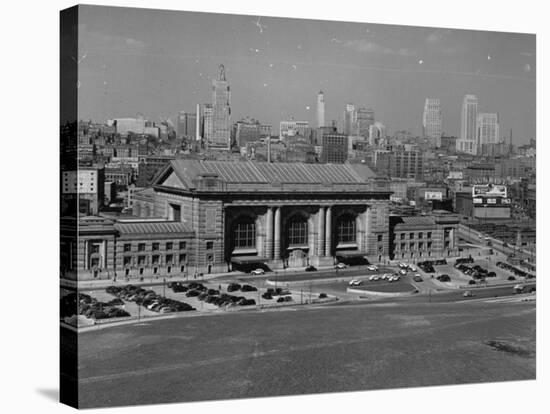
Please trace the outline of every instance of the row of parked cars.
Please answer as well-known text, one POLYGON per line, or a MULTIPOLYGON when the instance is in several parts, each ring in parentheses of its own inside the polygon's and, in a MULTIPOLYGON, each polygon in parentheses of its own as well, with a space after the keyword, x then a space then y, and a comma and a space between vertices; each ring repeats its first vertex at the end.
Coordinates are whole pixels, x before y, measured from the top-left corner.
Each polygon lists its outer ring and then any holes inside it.
POLYGON ((474 283, 469 284, 474 284, 476 279, 477 280, 488 278, 496 277, 496 273, 493 271, 487 271, 489 270, 479 265, 469 266, 465 264, 455 264, 455 268, 460 271, 464 274, 473 278, 474 283))
POLYGON ((501 268, 509 271, 513 273, 517 276, 522 277, 529 279, 535 278, 535 275, 517 268, 516 267, 505 262, 497 262, 496 265, 501 268))
POLYGON ((161 313, 167 313, 196 310, 191 305, 159 295, 155 291, 132 285, 120 286, 110 286, 106 288, 106 292, 115 296, 118 298, 133 302, 151 311, 161 313))
POLYGON ((130 316, 130 314, 117 306, 124 304, 120 299, 116 298, 108 302, 102 302, 86 294, 73 292, 61 298, 61 306, 60 310, 62 318, 70 317, 76 314, 83 315, 88 318, 98 320, 111 318, 126 317, 130 316))

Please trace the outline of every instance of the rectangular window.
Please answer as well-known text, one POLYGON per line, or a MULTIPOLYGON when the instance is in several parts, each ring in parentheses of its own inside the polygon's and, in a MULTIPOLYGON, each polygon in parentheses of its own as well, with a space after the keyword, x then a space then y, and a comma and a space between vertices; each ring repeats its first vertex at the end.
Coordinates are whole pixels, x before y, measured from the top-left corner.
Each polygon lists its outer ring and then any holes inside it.
POLYGON ((418 248, 421 250, 422 248, 423 250, 424 244, 423 242, 419 242, 418 244, 418 248))
POLYGON ((401 233, 400 235, 400 239, 403 240, 404 240, 406 236, 405 233, 401 233))
POLYGON ((131 265, 131 261, 132 257, 130 256, 125 256, 123 259, 123 264, 124 266, 128 266, 131 265))
POLYGON ((173 243, 171 242, 167 242, 166 245, 166 250, 172 250, 173 248, 173 243))
POLYGON ((160 256, 158 255, 153 255, 152 258, 152 264, 154 265, 158 265, 160 262, 160 256))
POLYGON ((179 249, 182 250, 186 249, 186 242, 184 241, 180 241, 179 244, 179 249))
POLYGON ((427 232, 427 238, 430 239, 431 239, 432 235, 432 232, 427 232))
POLYGON ((152 244, 152 250, 154 251, 158 251, 160 246, 161 245, 157 242, 156 242, 152 244))
POLYGON ((173 261, 173 255, 171 254, 167 255, 166 256, 166 265, 171 265, 173 261))
POLYGON ((254 222, 245 222, 241 223, 238 223, 236 227, 234 232, 235 236, 235 248, 254 248, 256 245, 256 231, 254 222))
POLYGON ((131 250, 131 245, 130 243, 126 243, 125 245, 124 243, 124 252, 130 252, 131 250))
POLYGON ((138 251, 143 252, 141 251, 145 251, 145 245, 146 247, 145 243, 139 243, 138 246, 138 251))
POLYGON ((187 259, 187 255, 185 254, 180 254, 179 257, 179 262, 181 263, 185 263, 187 259))
POLYGON ((409 239, 414 239, 414 233, 410 233, 409 235, 409 239))
POLYGON ((94 243, 94 244, 91 245, 91 252, 92 254, 97 253, 99 253, 100 248, 99 244, 94 243))
POLYGON ((445 248, 449 248, 450 244, 450 242, 449 241, 445 241, 445 248))
POLYGON ((138 265, 145 265, 146 261, 146 257, 144 256, 138 256, 138 265))
POLYGON ((421 239, 423 238, 423 232, 419 232, 418 234, 418 238, 421 239))
POLYGON ((409 246, 409 250, 414 250, 415 246, 415 243, 410 243, 409 246))
POLYGON ((431 249, 432 245, 432 242, 428 242, 427 244, 427 248, 430 249, 431 249))
POLYGON ((383 240, 383 235, 378 235, 377 237, 377 241, 380 242, 384 241, 383 240))
POLYGON ((288 238, 290 246, 297 246, 306 245, 308 241, 308 222, 302 219, 297 219, 299 220, 294 220, 290 222, 288 230, 288 238))
POLYGON ((206 249, 209 250, 213 250, 214 246, 214 242, 212 241, 207 241, 206 244, 206 249))
POLYGON ((206 210, 206 231, 211 233, 215 232, 216 220, 216 210, 211 208, 206 210))

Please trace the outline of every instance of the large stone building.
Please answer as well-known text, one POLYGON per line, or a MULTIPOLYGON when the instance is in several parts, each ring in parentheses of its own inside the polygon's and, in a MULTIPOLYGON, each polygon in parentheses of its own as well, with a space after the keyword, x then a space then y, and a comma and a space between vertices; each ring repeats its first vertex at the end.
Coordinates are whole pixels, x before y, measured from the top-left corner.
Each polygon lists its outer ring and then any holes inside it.
POLYGON ((333 265, 337 258, 365 257, 374 262, 388 260, 388 208, 390 191, 377 187, 374 174, 364 165, 337 165, 202 161, 181 159, 172 161, 156 177, 151 187, 134 194, 134 218, 107 222, 103 218, 93 217, 80 220, 89 223, 79 227, 80 236, 77 249, 66 248, 77 253, 79 278, 92 278, 104 275, 129 277, 166 276, 170 266, 170 275, 225 272, 236 268, 265 266, 274 269, 333 265), (180 249, 180 243, 185 243, 185 249, 180 249))
POLYGON ((418 261, 451 257, 459 255, 458 240, 458 231, 459 219, 457 215, 444 211, 434 210, 430 216, 394 216, 390 217, 390 255, 391 259, 402 260, 413 260, 418 261))

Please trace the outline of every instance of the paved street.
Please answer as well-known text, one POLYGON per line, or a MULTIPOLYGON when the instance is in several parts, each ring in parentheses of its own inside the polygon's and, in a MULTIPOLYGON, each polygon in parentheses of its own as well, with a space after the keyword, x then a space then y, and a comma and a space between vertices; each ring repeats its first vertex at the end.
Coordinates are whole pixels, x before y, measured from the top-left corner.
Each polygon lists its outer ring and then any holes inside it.
POLYGON ((296 311, 291 308, 279 311, 225 314, 190 318, 170 319, 141 324, 115 327, 80 334, 79 369, 81 384, 82 407, 253 397, 261 396, 344 391, 494 381, 535 379, 535 302, 489 303, 482 301, 454 303, 433 303, 382 302, 309 308, 296 311))

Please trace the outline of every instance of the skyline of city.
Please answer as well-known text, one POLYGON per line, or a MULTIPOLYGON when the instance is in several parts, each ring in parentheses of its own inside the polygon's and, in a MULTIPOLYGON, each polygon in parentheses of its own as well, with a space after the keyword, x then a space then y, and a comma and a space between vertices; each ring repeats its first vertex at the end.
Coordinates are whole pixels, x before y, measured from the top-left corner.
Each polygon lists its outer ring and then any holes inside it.
POLYGON ((524 143, 535 136, 535 64, 534 35, 407 27, 351 23, 300 20, 300 25, 291 25, 297 19, 288 19, 178 12, 169 14, 154 10, 166 25, 171 38, 138 25, 143 13, 138 9, 131 9, 121 24, 114 24, 118 12, 116 8, 106 14, 104 9, 90 7, 81 15, 79 101, 79 118, 100 121, 115 117, 130 117, 140 113, 153 120, 166 116, 174 122, 179 111, 193 112, 196 105, 208 102, 208 85, 214 77, 218 64, 224 64, 232 87, 232 123, 247 116, 275 126, 282 120, 304 120, 317 125, 316 93, 321 89, 324 93, 326 126, 336 119, 342 127, 346 104, 352 102, 358 106, 375 109, 376 119, 385 125, 390 134, 400 130, 408 130, 420 136, 422 131, 422 108, 427 97, 440 98, 443 119, 442 132, 446 135, 460 136, 460 100, 469 93, 479 96, 484 103, 481 112, 499 112, 500 128, 506 138, 512 128, 516 144, 524 143), (190 38, 192 33, 201 40, 200 45, 185 41, 185 52, 173 40, 190 38), (304 39, 295 46, 282 41, 289 30, 295 39, 304 39), (211 19, 217 29, 203 30, 204 19, 211 19), (423 44, 423 48, 412 48, 413 40, 423 44), (145 78, 154 63, 154 76, 145 78), (363 41, 346 40, 354 35, 363 41), (409 46, 399 48, 400 41, 409 46), (228 36, 219 35, 225 29, 228 36))

